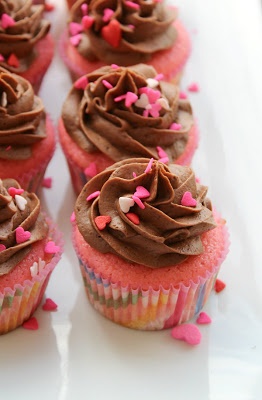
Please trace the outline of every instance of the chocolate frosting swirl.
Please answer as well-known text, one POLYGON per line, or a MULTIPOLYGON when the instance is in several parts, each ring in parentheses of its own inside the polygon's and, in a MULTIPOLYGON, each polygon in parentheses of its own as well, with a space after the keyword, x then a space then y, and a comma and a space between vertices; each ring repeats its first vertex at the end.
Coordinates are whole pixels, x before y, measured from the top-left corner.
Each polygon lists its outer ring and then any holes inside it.
POLYGON ((39 40, 46 36, 50 29, 50 22, 42 19, 43 17, 44 5, 32 5, 32 0, 0 0, 0 18, 2 21, 0 25, 0 53, 4 58, 0 63, 4 67, 13 72, 22 72, 27 69, 33 59, 37 56, 34 52, 34 47, 39 40), (19 59, 19 66, 12 66, 7 60, 12 53, 19 59), (3 14, 9 18, 15 23, 8 23, 3 26, 3 14))
POLYGON ((174 9, 166 8, 162 2, 155 1, 139 0, 130 1, 122 0, 91 0, 87 1, 79 0, 72 6, 69 22, 77 23, 82 25, 81 40, 77 47, 80 54, 91 61, 97 59, 102 61, 107 64, 116 63, 127 66, 132 65, 150 60, 153 53, 157 51, 170 48, 174 43, 177 37, 177 33, 173 25, 177 13, 174 9), (88 4, 87 16, 89 21, 93 21, 90 27, 85 20, 85 13, 82 6, 88 4), (112 15, 110 17, 104 14, 104 10, 111 10, 112 15))
POLYGON ((84 90, 73 87, 63 105, 62 118, 67 132, 78 145, 87 152, 99 150, 114 161, 118 161, 132 157, 146 157, 158 159, 159 155, 158 148, 161 147, 166 153, 170 161, 175 161, 183 152, 188 141, 188 134, 193 124, 192 110, 188 101, 179 99, 179 88, 170 83, 154 80, 157 74, 153 67, 142 64, 132 67, 120 67, 116 69, 111 67, 104 67, 86 75, 89 83, 84 90), (150 115, 150 109, 147 117, 144 113, 148 110, 139 103, 152 95, 157 97, 151 99, 152 107, 158 107, 158 111, 155 116, 150 115), (127 93, 137 96, 138 101, 126 105, 125 100, 119 101, 114 100, 127 93), (158 85, 153 89, 149 88, 148 82, 153 80, 158 85), (180 124, 180 130, 169 129, 173 123, 180 124), (113 87, 108 89, 105 85, 105 80, 113 87), (157 104, 162 104, 159 108, 157 104))
POLYGON ((18 189, 20 189, 18 182, 12 179, 0 180, 0 243, 1 248, 0 255, 0 275, 8 274, 25 256, 30 250, 31 244, 46 237, 48 232, 48 227, 43 216, 40 212, 40 202, 37 196, 33 193, 29 193, 25 191, 19 195, 24 199, 24 210, 22 210, 18 207, 16 196, 12 197, 7 190, 12 187, 18 189), (31 234, 30 238, 22 243, 16 243, 16 227, 22 227, 25 231, 29 231, 31 234), (4 251, 1 247, 5 246, 4 251))
POLYGON ((0 158, 7 159, 26 159, 31 157, 31 147, 34 143, 38 142, 46 137, 45 128, 45 116, 44 107, 41 99, 35 95, 32 86, 27 80, 0 67, 0 158))
POLYGON ((213 229, 216 225, 213 217, 211 203, 206 197, 207 187, 197 183, 192 168, 172 164, 168 167, 161 162, 151 160, 152 165, 149 169, 149 159, 130 159, 115 164, 93 178, 85 185, 77 200, 75 208, 76 222, 79 230, 84 238, 91 246, 103 253, 113 253, 131 262, 135 262, 153 268, 172 266, 180 263, 190 256, 200 254, 203 250, 201 239, 201 233, 213 229), (149 195, 141 200, 144 205, 143 209, 135 202, 127 213, 122 211, 119 199, 123 197, 131 199, 140 186, 148 190, 149 195), (196 201, 196 206, 186 206, 181 204, 181 200, 185 192, 189 192, 196 201), (98 216, 110 217, 110 221, 103 230, 99 230, 96 222, 98 216), (136 214, 139 219, 139 225, 131 221, 128 213, 136 214), (99 195, 90 201, 86 197, 98 191, 99 195))

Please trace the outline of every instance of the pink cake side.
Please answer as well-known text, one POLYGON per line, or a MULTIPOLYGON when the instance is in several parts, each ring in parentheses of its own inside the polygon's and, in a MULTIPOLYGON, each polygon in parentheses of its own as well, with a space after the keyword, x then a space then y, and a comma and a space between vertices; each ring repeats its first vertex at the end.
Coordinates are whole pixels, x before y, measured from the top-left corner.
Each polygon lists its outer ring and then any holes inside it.
POLYGON ((55 148, 56 142, 55 133, 55 129, 51 120, 49 116, 47 116, 46 121, 46 129, 47 137, 39 142, 34 144, 32 147, 32 157, 26 160, 8 160, 0 159, 0 178, 4 179, 12 177, 12 178, 16 179, 25 190, 36 191, 40 183, 45 171, 47 166, 53 155, 55 148))
MULTIPOLYGON (((164 77, 164 80, 171 81, 178 83, 180 79, 183 68, 191 52, 191 43, 189 35, 182 23, 177 19, 174 24, 174 25, 177 30, 178 34, 176 41, 173 48, 157 52, 152 56, 151 60, 145 63, 154 67, 158 73, 163 73, 164 77)), ((59 49, 60 55, 71 73, 72 80, 74 81, 83 75, 91 72, 106 65, 101 61, 95 61, 91 62, 80 55, 75 47, 69 42, 68 37, 67 30, 65 30, 60 38, 59 49)))

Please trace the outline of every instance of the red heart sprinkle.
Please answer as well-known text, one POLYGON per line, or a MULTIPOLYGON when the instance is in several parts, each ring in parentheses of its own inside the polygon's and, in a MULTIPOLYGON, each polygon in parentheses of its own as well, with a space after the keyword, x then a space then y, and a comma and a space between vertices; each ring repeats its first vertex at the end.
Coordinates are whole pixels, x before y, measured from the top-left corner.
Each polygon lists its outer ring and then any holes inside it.
POLYGON ((58 252, 59 252, 60 248, 58 245, 57 247, 53 241, 49 241, 46 245, 44 250, 46 254, 47 253, 50 254, 54 254, 58 252))
POLYGON ((82 19, 81 23, 82 23, 83 28, 87 30, 88 29, 92 26, 94 22, 94 18, 87 15, 85 15, 82 19))
POLYGON ((99 230, 103 230, 106 226, 108 224, 111 222, 111 217, 109 216, 97 216, 95 219, 95 223, 97 227, 99 230))
POLYGON ((51 298, 46 298, 46 300, 44 304, 42 305, 42 309, 45 311, 52 311, 56 310, 58 306, 57 305, 51 298))
POLYGON ((183 194, 181 201, 181 205, 183 206, 190 207, 195 207, 197 205, 197 201, 193 198, 191 192, 187 191, 183 194))
POLYGON ((31 234, 29 231, 25 231, 23 227, 20 226, 15 229, 16 237, 16 241, 18 244, 23 243, 31 238, 31 234))
POLYGON ((15 68, 19 67, 20 62, 19 61, 19 60, 13 52, 9 57, 7 61, 8 65, 12 66, 13 67, 17 67, 15 68))
POLYGON ((14 19, 10 16, 8 14, 4 13, 3 15, 2 13, 1 22, 2 28, 5 29, 9 27, 11 27, 15 25, 15 23, 14 19))
POLYGON ((34 317, 32 317, 26 321, 22 324, 23 328, 31 330, 37 330, 39 327, 37 319, 34 317))
POLYGON ((120 24, 117 20, 113 19, 115 20, 111 20, 108 25, 104 26, 101 31, 101 35, 104 39, 106 41, 113 47, 117 48, 119 46, 121 39, 121 29, 120 24))
POLYGON ((202 335, 198 328, 198 327, 193 324, 183 324, 174 327, 171 332, 172 337, 176 339, 182 340, 192 345, 196 345, 200 343, 202 335))
POLYGON ((133 213, 127 213, 125 214, 128 219, 132 222, 137 225, 139 225, 140 222, 139 217, 137 214, 133 213))
POLYGON ((201 312, 198 317, 196 321, 199 324, 210 324, 212 321, 210 317, 209 317, 207 313, 203 312, 201 312))
POLYGON ((55 8, 55 6, 54 5, 49 3, 45 3, 45 6, 44 7, 46 12, 50 12, 54 10, 55 8))
POLYGON ((50 177, 46 177, 48 178, 44 178, 42 182, 42 186, 47 188, 51 188, 52 186, 52 178, 50 177))
POLYGON ((24 189, 18 189, 14 187, 9 187, 8 190, 9 195, 13 197, 15 197, 15 195, 21 195, 24 191, 24 189))
POLYGON ((218 293, 222 291, 226 286, 226 284, 222 281, 218 279, 217 278, 214 286, 216 292, 218 293))

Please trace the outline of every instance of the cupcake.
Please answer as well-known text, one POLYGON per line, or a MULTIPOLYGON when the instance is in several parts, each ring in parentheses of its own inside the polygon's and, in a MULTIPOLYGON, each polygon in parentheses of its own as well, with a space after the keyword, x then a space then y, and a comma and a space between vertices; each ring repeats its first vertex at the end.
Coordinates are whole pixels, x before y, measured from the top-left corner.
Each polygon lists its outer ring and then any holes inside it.
POLYGON ((27 80, 0 67, 0 178, 3 179, 11 177, 17 180, 25 190, 36 192, 41 183, 47 166, 52 156, 55 149, 55 133, 53 125, 48 115, 46 115, 42 101, 39 97, 35 96, 32 86, 27 80))
POLYGON ((187 321, 199 312, 209 297, 221 264, 227 252, 228 242, 225 221, 212 211, 211 203, 206 197, 207 187, 197 183, 191 167, 172 164, 168 166, 154 159, 129 159, 113 165, 90 180, 84 187, 77 200, 75 207, 75 219, 73 223, 73 241, 78 258, 88 298, 96 310, 114 322, 130 328, 145 330, 159 330, 172 327, 187 321))
POLYGON ((35 93, 38 92, 43 78, 52 60, 54 51, 54 43, 52 38, 49 33, 51 23, 43 19, 44 5, 36 4, 32 5, 32 0, 10 0, 8 1, 0 0, 0 16, 1 20, 0 29, 0 65, 12 72, 20 75, 30 81, 34 88, 35 93))
POLYGON ((18 327, 32 315, 38 306, 43 296, 51 274, 61 256, 61 240, 60 235, 51 220, 46 217, 40 210, 40 201, 34 193, 30 193, 22 189, 16 180, 10 179, 0 180, 0 334, 6 333, 18 327))
POLYGON ((114 63, 121 66, 129 66, 140 63, 147 63, 153 66, 159 73, 163 73, 166 80, 179 81, 184 66, 190 54, 191 44, 189 36, 183 25, 177 18, 177 9, 166 7, 162 1, 155 0, 151 1, 140 0, 130 1, 108 1, 95 0, 89 1, 79 0, 71 7, 68 25, 60 41, 60 53, 74 80, 103 66, 114 63))
POLYGON ((181 164, 190 164, 192 157, 197 146, 198 138, 197 130, 193 118, 191 106, 188 100, 180 99, 178 87, 169 82, 162 81, 160 76, 152 67, 145 64, 141 64, 131 67, 125 67, 107 66, 84 76, 75 82, 64 103, 59 128, 60 141, 68 163, 74 187, 77 195, 89 178, 115 162, 134 157, 146 157, 160 159, 164 162, 175 162, 181 164))

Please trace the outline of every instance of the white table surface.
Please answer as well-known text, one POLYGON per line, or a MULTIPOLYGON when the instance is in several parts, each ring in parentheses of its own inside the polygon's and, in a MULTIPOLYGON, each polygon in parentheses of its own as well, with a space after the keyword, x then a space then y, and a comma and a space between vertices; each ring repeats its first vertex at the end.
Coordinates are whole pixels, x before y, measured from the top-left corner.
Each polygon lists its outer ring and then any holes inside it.
MULTIPOLYGON (((171 338, 169 330, 158 332, 139 332, 116 325, 102 317, 89 305, 84 290, 76 258, 71 244, 69 219, 75 201, 66 164, 59 145, 46 175, 53 177, 53 188, 41 190, 42 204, 64 232, 65 252, 50 281, 46 294, 58 304, 58 310, 52 313, 44 312, 41 308, 35 313, 40 327, 38 331, 30 331, 20 328, 0 338, 0 399, 54 400, 89 399, 139 399, 250 400, 262 398, 262 271, 260 251, 261 245, 261 210, 262 191, 261 179, 262 119, 262 14, 260 0, 178 0, 180 16, 191 34, 193 50, 182 80, 182 89, 195 80, 200 86, 200 92, 189 95, 200 130, 200 144, 192 164, 202 183, 209 185, 209 196, 228 223, 232 242, 230 251, 219 276, 228 286, 219 295, 213 292, 205 310, 213 319, 212 325, 199 326, 203 336, 201 344, 193 347, 171 338)), ((67 71, 57 55, 45 79, 40 94, 48 111, 56 122, 59 117, 62 103, 71 85, 67 71)), ((46 16, 53 21, 53 34, 57 39, 66 19, 66 8, 63 0, 50 0, 57 8, 46 16)))

